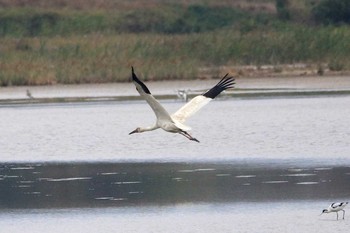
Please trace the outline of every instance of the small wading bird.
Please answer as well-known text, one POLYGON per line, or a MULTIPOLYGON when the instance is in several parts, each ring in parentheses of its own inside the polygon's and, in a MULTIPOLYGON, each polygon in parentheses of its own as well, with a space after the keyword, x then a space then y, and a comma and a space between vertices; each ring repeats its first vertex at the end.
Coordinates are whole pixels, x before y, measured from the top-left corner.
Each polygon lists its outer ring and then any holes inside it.
POLYGON ((208 91, 201 95, 197 96, 187 103, 171 116, 164 108, 151 94, 148 88, 143 82, 139 80, 134 71, 132 66, 132 80, 136 87, 136 89, 139 93, 147 102, 155 113, 157 119, 155 124, 153 126, 145 127, 138 127, 133 131, 128 134, 140 133, 155 130, 161 128, 168 132, 174 133, 178 133, 193 141, 199 142, 196 138, 192 137, 188 132, 191 128, 188 126, 184 125, 184 122, 191 116, 217 96, 223 91, 230 88, 233 88, 235 83, 233 77, 226 77, 229 75, 227 74, 212 88, 208 91))
POLYGON ((26 93, 27 97, 31 99, 35 99, 34 98, 29 90, 27 88, 26 93))
POLYGON ((343 219, 345 219, 345 210, 343 210, 344 208, 348 203, 349 202, 342 202, 338 203, 332 203, 328 208, 323 210, 321 214, 326 213, 336 212, 337 216, 337 221, 338 219, 338 212, 341 211, 343 212, 343 219))

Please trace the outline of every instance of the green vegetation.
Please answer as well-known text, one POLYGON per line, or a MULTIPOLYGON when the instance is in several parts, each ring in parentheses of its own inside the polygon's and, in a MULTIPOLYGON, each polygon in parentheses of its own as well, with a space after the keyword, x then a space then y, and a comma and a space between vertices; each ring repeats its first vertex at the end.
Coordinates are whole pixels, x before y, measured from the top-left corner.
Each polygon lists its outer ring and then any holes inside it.
POLYGON ((161 8, 142 9, 142 8, 124 12, 115 11, 111 12, 103 11, 89 11, 85 12, 68 10, 64 11, 35 9, 16 9, 10 10, 4 9, 0 10, 0 36, 22 37, 45 36, 62 36, 81 35, 93 33, 111 34, 120 33, 141 33, 146 32, 168 34, 173 34, 196 33, 214 30, 227 26, 231 26, 236 22, 249 18, 248 14, 234 8, 218 7, 211 7, 199 5, 191 5, 184 8, 177 5, 166 5, 161 8))
POLYGON ((350 1, 346 0, 322 0, 317 6, 313 8, 313 14, 316 20, 325 24, 329 24, 350 23, 350 1))
POLYGON ((289 1, 287 0, 276 0, 276 6, 278 18, 282 20, 290 20, 291 18, 291 16, 289 10, 289 1))
POLYGON ((329 64, 328 68, 333 71, 350 70, 350 29, 345 20, 335 20, 321 21, 319 17, 329 8, 323 6, 327 1, 315 1, 313 5, 300 0, 254 1, 239 1, 242 5, 229 3, 215 4, 216 1, 193 1, 195 4, 179 4, 175 1, 149 1, 145 6, 137 1, 130 5, 123 1, 103 1, 107 5, 101 6, 94 1, 89 1, 85 7, 79 8, 70 1, 54 0, 38 6, 41 1, 34 1, 26 7, 16 6, 17 1, 0 9, 0 85, 38 85, 62 83, 82 83, 121 82, 129 79, 131 65, 135 66, 145 79, 152 80, 177 79, 190 79, 202 77, 214 77, 220 74, 220 67, 230 67, 238 65, 261 65, 270 64, 278 66, 286 63, 329 64))

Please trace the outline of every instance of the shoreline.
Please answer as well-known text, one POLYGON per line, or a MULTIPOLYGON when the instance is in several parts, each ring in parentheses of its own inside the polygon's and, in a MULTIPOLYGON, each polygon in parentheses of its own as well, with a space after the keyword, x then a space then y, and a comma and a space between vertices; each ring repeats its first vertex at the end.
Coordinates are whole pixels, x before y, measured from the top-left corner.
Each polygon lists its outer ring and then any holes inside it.
MULTIPOLYGON (((92 102, 141 100, 135 89, 134 84, 130 83, 81 84, 36 86, 0 87, 0 105, 15 104, 57 103, 74 102, 92 102), (32 97, 27 97, 27 91, 29 91, 32 97)), ((237 77, 236 82, 235 89, 225 92, 228 97, 246 98, 282 97, 299 96, 340 95, 350 95, 350 76, 282 76, 280 77, 237 77)), ((187 92, 190 98, 205 91, 217 82, 217 80, 211 79, 199 80, 150 81, 146 83, 155 97, 159 99, 178 99, 178 90, 183 90, 187 92)))

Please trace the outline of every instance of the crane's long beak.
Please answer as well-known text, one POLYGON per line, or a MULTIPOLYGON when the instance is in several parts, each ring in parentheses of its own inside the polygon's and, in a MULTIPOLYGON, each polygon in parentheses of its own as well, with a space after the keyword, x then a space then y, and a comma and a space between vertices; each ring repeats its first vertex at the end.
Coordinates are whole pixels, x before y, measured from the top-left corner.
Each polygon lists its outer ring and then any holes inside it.
POLYGON ((138 131, 136 128, 135 130, 129 133, 129 135, 139 132, 138 131))

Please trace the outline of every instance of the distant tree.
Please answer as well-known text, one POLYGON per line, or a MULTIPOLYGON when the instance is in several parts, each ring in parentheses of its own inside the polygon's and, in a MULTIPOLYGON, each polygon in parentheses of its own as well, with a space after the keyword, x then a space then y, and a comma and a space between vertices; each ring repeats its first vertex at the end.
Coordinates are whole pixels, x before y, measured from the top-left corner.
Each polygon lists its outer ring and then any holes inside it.
POLYGON ((278 18, 282 20, 290 20, 291 18, 290 12, 289 9, 289 0, 276 0, 276 6, 278 18))
POLYGON ((317 22, 320 22, 325 24, 329 24, 350 23, 350 0, 321 0, 321 2, 313 8, 312 12, 314 17, 317 22))

